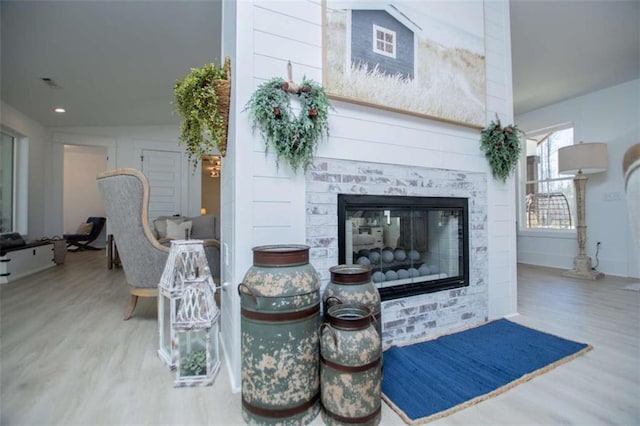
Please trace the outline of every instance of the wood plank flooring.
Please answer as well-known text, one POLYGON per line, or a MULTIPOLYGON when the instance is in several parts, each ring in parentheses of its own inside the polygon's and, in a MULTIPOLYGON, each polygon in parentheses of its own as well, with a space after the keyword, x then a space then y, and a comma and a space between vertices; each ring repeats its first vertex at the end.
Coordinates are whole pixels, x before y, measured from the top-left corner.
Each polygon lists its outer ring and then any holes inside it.
MULTIPOLYGON (((141 299, 131 321, 121 320, 129 297, 121 269, 108 270, 103 252, 69 253, 65 264, 0 287, 0 425, 157 425, 242 425, 240 394, 231 394, 227 370, 224 363, 213 387, 173 389, 173 376, 156 357, 157 343, 156 307, 154 300, 141 299)), ((432 423, 436 425, 541 425, 564 424, 595 425, 605 424, 640 425, 640 292, 623 289, 635 281, 609 276, 602 281, 590 282, 562 278, 560 270, 519 265, 519 315, 513 321, 567 338, 593 344, 594 350, 579 358, 496 397, 432 423)), ((382 425, 403 425, 401 419, 383 403, 382 425)), ((312 424, 323 425, 320 415, 312 424)))

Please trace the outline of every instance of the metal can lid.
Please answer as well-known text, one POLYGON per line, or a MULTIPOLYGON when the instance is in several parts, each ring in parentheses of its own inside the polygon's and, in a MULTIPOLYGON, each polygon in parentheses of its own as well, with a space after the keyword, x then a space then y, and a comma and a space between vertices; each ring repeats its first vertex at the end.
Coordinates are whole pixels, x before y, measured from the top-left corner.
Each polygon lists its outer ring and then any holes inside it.
POLYGON ((340 284, 363 284, 371 281, 372 268, 370 266, 362 265, 338 265, 330 268, 331 278, 332 282, 340 284))
POLYGON ((338 304, 329 307, 325 313, 326 320, 334 327, 347 330, 358 330, 366 328, 371 325, 372 317, 372 312, 370 308, 364 305, 358 304, 338 304))
POLYGON ((253 248, 253 264, 256 266, 266 266, 271 267, 303 265, 309 263, 309 246, 305 245, 288 245, 274 245, 258 246, 253 248))

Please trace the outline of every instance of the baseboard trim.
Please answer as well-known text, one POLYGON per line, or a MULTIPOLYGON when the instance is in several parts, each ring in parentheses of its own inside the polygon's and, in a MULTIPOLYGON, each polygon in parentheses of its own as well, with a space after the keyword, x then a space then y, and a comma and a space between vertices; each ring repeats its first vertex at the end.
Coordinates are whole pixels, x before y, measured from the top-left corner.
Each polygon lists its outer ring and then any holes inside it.
POLYGON ((241 384, 236 382, 234 373, 232 369, 230 359, 229 352, 226 347, 224 339, 220 339, 221 345, 225 360, 225 363, 232 393, 237 394, 235 393, 240 393, 242 389, 241 384))

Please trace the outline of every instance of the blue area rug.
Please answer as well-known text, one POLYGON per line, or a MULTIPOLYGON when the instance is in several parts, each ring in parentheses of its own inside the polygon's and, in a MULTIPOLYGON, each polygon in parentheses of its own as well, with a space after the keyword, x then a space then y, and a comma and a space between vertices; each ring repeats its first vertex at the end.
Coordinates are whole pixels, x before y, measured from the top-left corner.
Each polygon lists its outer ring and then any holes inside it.
POLYGON ((406 346, 393 346, 384 352, 384 365, 382 387, 383 398, 403 419, 407 424, 420 424, 442 417, 496 395, 591 350, 591 345, 571 341, 538 331, 501 319, 470 329, 435 339, 406 346))

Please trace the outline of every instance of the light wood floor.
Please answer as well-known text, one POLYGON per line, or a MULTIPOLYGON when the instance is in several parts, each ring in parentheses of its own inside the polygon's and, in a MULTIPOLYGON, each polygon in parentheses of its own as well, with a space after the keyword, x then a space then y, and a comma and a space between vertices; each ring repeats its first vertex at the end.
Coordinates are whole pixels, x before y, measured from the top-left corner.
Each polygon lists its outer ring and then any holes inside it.
MULTIPOLYGON (((128 296, 121 269, 107 270, 104 252, 69 253, 65 264, 0 287, 0 382, 0 423, 4 425, 88 425, 155 424, 232 425, 241 424, 240 395, 231 393, 225 364, 212 387, 174 389, 172 375, 157 358, 156 306, 153 300, 141 300, 133 318, 127 322, 122 319, 128 296)), ((568 338, 593 344, 593 351, 494 398, 432 423, 436 425, 536 425, 559 424, 594 425, 607 424, 640 425, 640 292, 623 289, 634 281, 611 277, 597 283, 561 278, 559 270, 519 265, 519 315, 513 321, 568 338)), ((382 425, 403 425, 402 421, 383 403, 382 425)), ((320 415, 312 424, 323 425, 320 415)))

